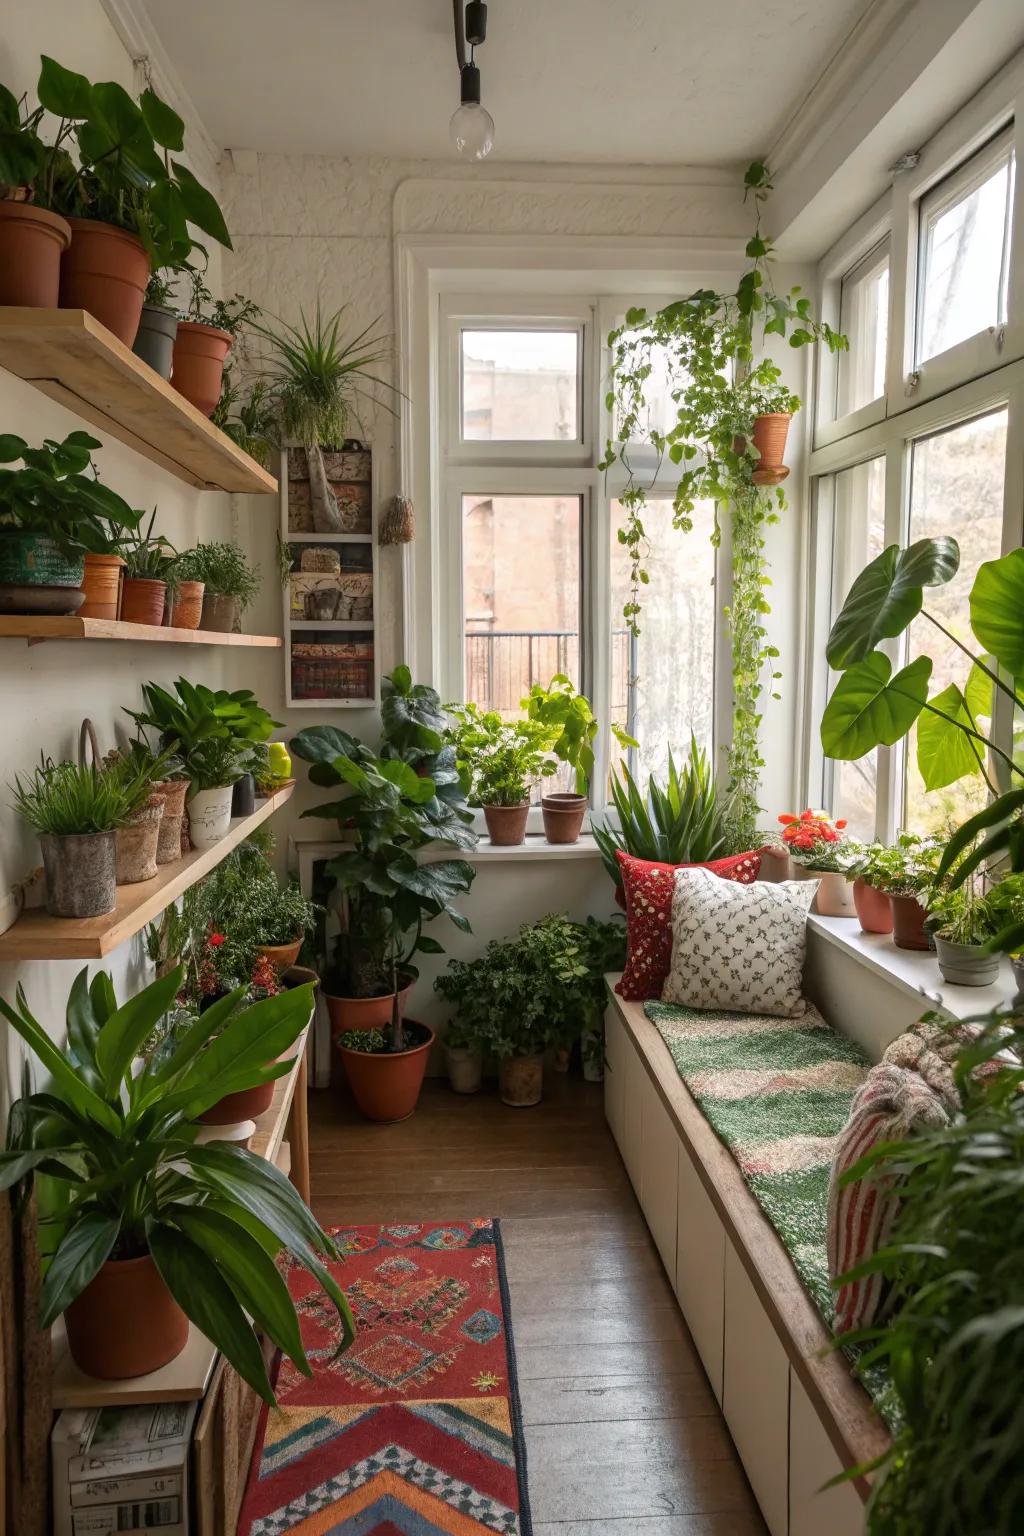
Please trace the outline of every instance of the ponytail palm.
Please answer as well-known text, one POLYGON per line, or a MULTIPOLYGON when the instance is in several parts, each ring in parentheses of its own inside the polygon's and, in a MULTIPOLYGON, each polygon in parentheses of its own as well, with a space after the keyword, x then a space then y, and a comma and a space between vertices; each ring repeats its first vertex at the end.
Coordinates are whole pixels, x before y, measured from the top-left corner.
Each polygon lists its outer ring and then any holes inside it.
POLYGON ((285 1252, 314 1276, 338 1311, 344 1350, 355 1336, 347 1302, 323 1261, 337 1257, 336 1249, 287 1179, 270 1163, 234 1143, 196 1144, 198 1117, 227 1095, 270 1081, 291 1071, 292 1060, 280 1060, 305 1029, 314 1004, 311 985, 288 990, 237 1012, 244 988, 216 1002, 183 1034, 169 1056, 152 1058, 136 1071, 139 1056, 182 985, 181 969, 159 979, 119 1007, 109 974, 99 971, 90 985, 84 968, 71 987, 67 1005, 67 1046, 59 1049, 32 1015, 20 986, 14 1008, 0 998, 0 1012, 29 1045, 51 1078, 47 1090, 20 1098, 12 1111, 6 1152, 0 1153, 0 1189, 9 1188, 35 1172, 55 1181, 62 1194, 43 1246, 51 1254, 42 1289, 39 1324, 46 1328, 81 1294, 106 1261, 149 1253, 178 1305, 267 1403, 274 1401, 256 1330, 268 1336, 306 1376, 310 1374, 293 1302, 275 1260, 285 1252))

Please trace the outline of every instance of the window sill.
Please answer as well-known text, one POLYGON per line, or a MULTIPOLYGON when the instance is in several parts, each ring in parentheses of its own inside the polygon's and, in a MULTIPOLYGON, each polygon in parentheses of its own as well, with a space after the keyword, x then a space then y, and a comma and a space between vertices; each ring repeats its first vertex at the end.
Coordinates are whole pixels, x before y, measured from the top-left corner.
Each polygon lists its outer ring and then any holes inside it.
POLYGON ((863 933, 856 919, 818 916, 812 913, 807 920, 810 932, 855 959, 904 993, 942 1010, 952 1017, 963 1019, 1009 1006, 1017 991, 1009 961, 1002 960, 999 981, 987 988, 950 985, 942 978, 934 953, 897 949, 889 936, 863 933))
POLYGON ((483 862, 507 860, 524 862, 586 858, 600 858, 600 852, 592 835, 584 832, 575 844, 552 844, 547 842, 542 834, 528 833, 524 842, 516 845, 496 845, 483 836, 475 849, 461 852, 457 855, 473 862, 483 862))

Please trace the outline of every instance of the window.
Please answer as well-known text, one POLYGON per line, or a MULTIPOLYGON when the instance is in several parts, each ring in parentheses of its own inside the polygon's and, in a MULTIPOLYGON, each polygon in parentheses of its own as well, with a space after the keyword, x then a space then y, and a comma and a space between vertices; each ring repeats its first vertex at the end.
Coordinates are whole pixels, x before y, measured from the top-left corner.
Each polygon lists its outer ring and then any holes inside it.
POLYGON ((1007 132, 933 189, 921 202, 919 220, 919 307, 916 358, 919 364, 1006 320, 1015 164, 1012 135, 1007 132))
POLYGON ((576 330, 464 329, 461 334, 461 436, 466 442, 576 442, 579 438, 580 333, 576 330))
POLYGON ((838 354, 836 416, 841 418, 884 396, 888 327, 890 258, 888 237, 842 278, 839 314, 839 330, 848 337, 850 351, 838 354))

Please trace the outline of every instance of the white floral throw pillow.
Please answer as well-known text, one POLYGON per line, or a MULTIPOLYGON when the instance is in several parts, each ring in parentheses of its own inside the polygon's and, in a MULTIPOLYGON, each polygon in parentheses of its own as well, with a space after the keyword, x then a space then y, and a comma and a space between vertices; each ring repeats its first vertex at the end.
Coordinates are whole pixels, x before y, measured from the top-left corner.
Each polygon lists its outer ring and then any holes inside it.
POLYGON ((661 1000, 699 1009, 717 1009, 792 1017, 802 1014, 806 1007, 801 988, 806 944, 806 919, 819 883, 815 880, 742 883, 723 880, 703 869, 681 869, 676 872, 672 906, 672 959, 661 1000))

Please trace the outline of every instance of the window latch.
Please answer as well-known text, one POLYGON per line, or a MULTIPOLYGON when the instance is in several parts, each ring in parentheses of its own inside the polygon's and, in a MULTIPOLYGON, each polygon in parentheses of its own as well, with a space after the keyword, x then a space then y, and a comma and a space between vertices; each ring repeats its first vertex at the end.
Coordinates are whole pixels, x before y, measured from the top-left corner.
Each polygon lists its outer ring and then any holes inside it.
POLYGON ((993 328, 994 339, 996 351, 1001 353, 1004 347, 1006 338, 1006 325, 1002 324, 997 327, 993 328))
POLYGON ((921 376, 919 371, 915 370, 906 376, 905 385, 905 395, 909 396, 919 387, 921 376))

